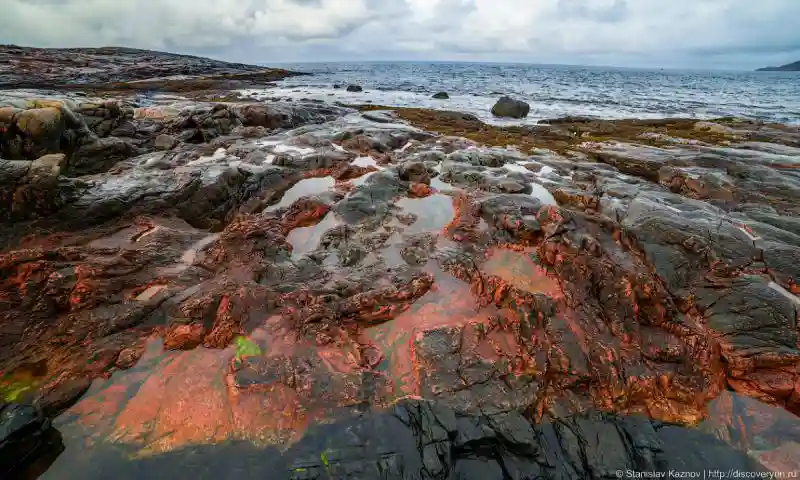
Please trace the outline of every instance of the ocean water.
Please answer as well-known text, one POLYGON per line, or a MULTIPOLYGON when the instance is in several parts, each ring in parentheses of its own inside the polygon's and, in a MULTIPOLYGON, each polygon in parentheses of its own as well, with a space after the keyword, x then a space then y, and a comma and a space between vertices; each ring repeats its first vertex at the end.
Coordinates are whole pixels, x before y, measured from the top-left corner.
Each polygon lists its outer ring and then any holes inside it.
POLYGON ((800 72, 750 72, 686 70, 655 70, 620 68, 475 63, 372 62, 368 63, 269 64, 315 75, 285 79, 277 88, 248 92, 255 97, 310 98, 333 101, 447 109, 469 112, 494 123, 505 123, 492 118, 489 110, 500 95, 508 94, 531 103, 531 113, 522 123, 534 123, 541 119, 575 115, 603 118, 653 118, 676 117, 711 118, 725 116, 743 117, 783 123, 800 124, 800 72), (359 84, 365 92, 353 93, 332 87, 336 85, 359 84), (433 100, 430 95, 440 91, 448 91, 451 100, 433 100))

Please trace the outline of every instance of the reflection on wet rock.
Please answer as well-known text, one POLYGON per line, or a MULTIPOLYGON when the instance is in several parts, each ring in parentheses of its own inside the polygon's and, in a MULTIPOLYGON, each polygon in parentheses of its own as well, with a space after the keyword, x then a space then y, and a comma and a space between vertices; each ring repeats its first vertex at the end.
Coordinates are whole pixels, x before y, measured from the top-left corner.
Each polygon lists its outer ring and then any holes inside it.
POLYGON ((531 127, 492 127, 468 115, 408 109, 363 115, 355 109, 312 102, 189 102, 142 111, 123 105, 73 108, 65 103, 4 111, 5 116, 26 112, 37 143, 0 164, 0 205, 7 227, 0 234, 0 386, 4 401, 33 403, 22 415, 25 441, 44 442, 45 416, 52 416, 70 448, 56 461, 59 471, 92 472, 108 458, 131 458, 108 468, 123 475, 213 446, 257 457, 292 479, 349 471, 354 477, 505 478, 604 478, 619 468, 651 468, 657 460, 685 467, 709 458, 743 468, 757 468, 745 454, 737 455, 698 433, 644 419, 702 428, 775 470, 789 469, 798 442, 790 420, 800 411, 798 327, 798 196, 796 131, 744 122, 701 125, 683 120, 606 122, 574 118, 531 127), (53 140, 67 130, 82 140, 61 152, 53 140), (306 455, 302 449, 323 438, 342 443, 306 455), (109 124, 90 119, 107 109, 109 124))

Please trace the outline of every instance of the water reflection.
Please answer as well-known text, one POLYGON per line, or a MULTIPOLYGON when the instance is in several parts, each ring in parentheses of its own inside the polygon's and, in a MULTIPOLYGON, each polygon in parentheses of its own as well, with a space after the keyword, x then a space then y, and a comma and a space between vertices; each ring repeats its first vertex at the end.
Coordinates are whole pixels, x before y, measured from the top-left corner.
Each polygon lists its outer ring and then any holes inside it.
POLYGON ((417 219, 414 223, 410 225, 406 231, 408 233, 418 233, 428 231, 440 231, 452 220, 455 213, 452 202, 452 198, 446 195, 440 194, 435 194, 425 198, 403 198, 395 203, 407 213, 411 213, 416 215, 417 219))
POLYGON ((308 178, 299 181, 286 192, 278 203, 267 208, 267 212, 291 206, 294 202, 303 197, 316 195, 324 193, 335 186, 335 180, 331 177, 321 177, 317 178, 308 178))
POLYGON ((291 231, 287 237, 287 242, 293 246, 292 257, 295 258, 306 254, 316 249, 319 245, 323 234, 329 230, 341 224, 341 222, 332 211, 324 217, 322 221, 313 226, 298 228, 291 231))

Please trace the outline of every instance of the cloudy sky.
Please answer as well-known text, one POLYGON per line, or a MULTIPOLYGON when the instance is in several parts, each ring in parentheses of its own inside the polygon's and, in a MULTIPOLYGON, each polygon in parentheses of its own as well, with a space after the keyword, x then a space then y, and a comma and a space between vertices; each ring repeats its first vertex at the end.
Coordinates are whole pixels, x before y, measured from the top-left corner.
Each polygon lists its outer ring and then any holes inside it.
POLYGON ((0 42, 36 46, 93 46, 120 45, 201 54, 225 59, 253 62, 392 60, 451 60, 678 67, 751 68, 800 60, 800 0, 0 0, 0 42))

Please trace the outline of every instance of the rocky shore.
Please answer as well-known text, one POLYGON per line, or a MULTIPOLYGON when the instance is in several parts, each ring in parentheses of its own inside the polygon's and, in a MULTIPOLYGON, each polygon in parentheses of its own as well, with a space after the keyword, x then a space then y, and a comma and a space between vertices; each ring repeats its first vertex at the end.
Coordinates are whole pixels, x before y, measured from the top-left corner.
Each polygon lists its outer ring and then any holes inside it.
POLYGON ((255 86, 262 87, 267 83, 302 74, 281 69, 274 69, 178 54, 116 47, 90 48, 48 49, 0 45, 0 89, 28 89, 50 91, 69 91, 79 94, 89 92, 105 95, 129 94, 133 92, 182 92, 197 98, 213 90, 227 91, 255 86))
POLYGON ((615 478, 615 471, 712 468, 790 471, 800 453, 800 351, 798 341, 800 247, 800 128, 744 121, 555 119, 533 127, 494 127, 463 113, 303 101, 249 102, 238 98, 238 88, 259 88, 292 72, 126 49, 39 50, 1 48, 0 124, 0 451, 29 438, 72 472, 91 472, 103 463, 121 479, 199 448, 211 463, 214 451, 231 453, 214 468, 227 468, 238 451, 267 471, 297 478, 615 478), (49 419, 64 438, 88 447, 58 458, 49 419), (19 415, 24 410, 26 429, 12 429, 19 415))

